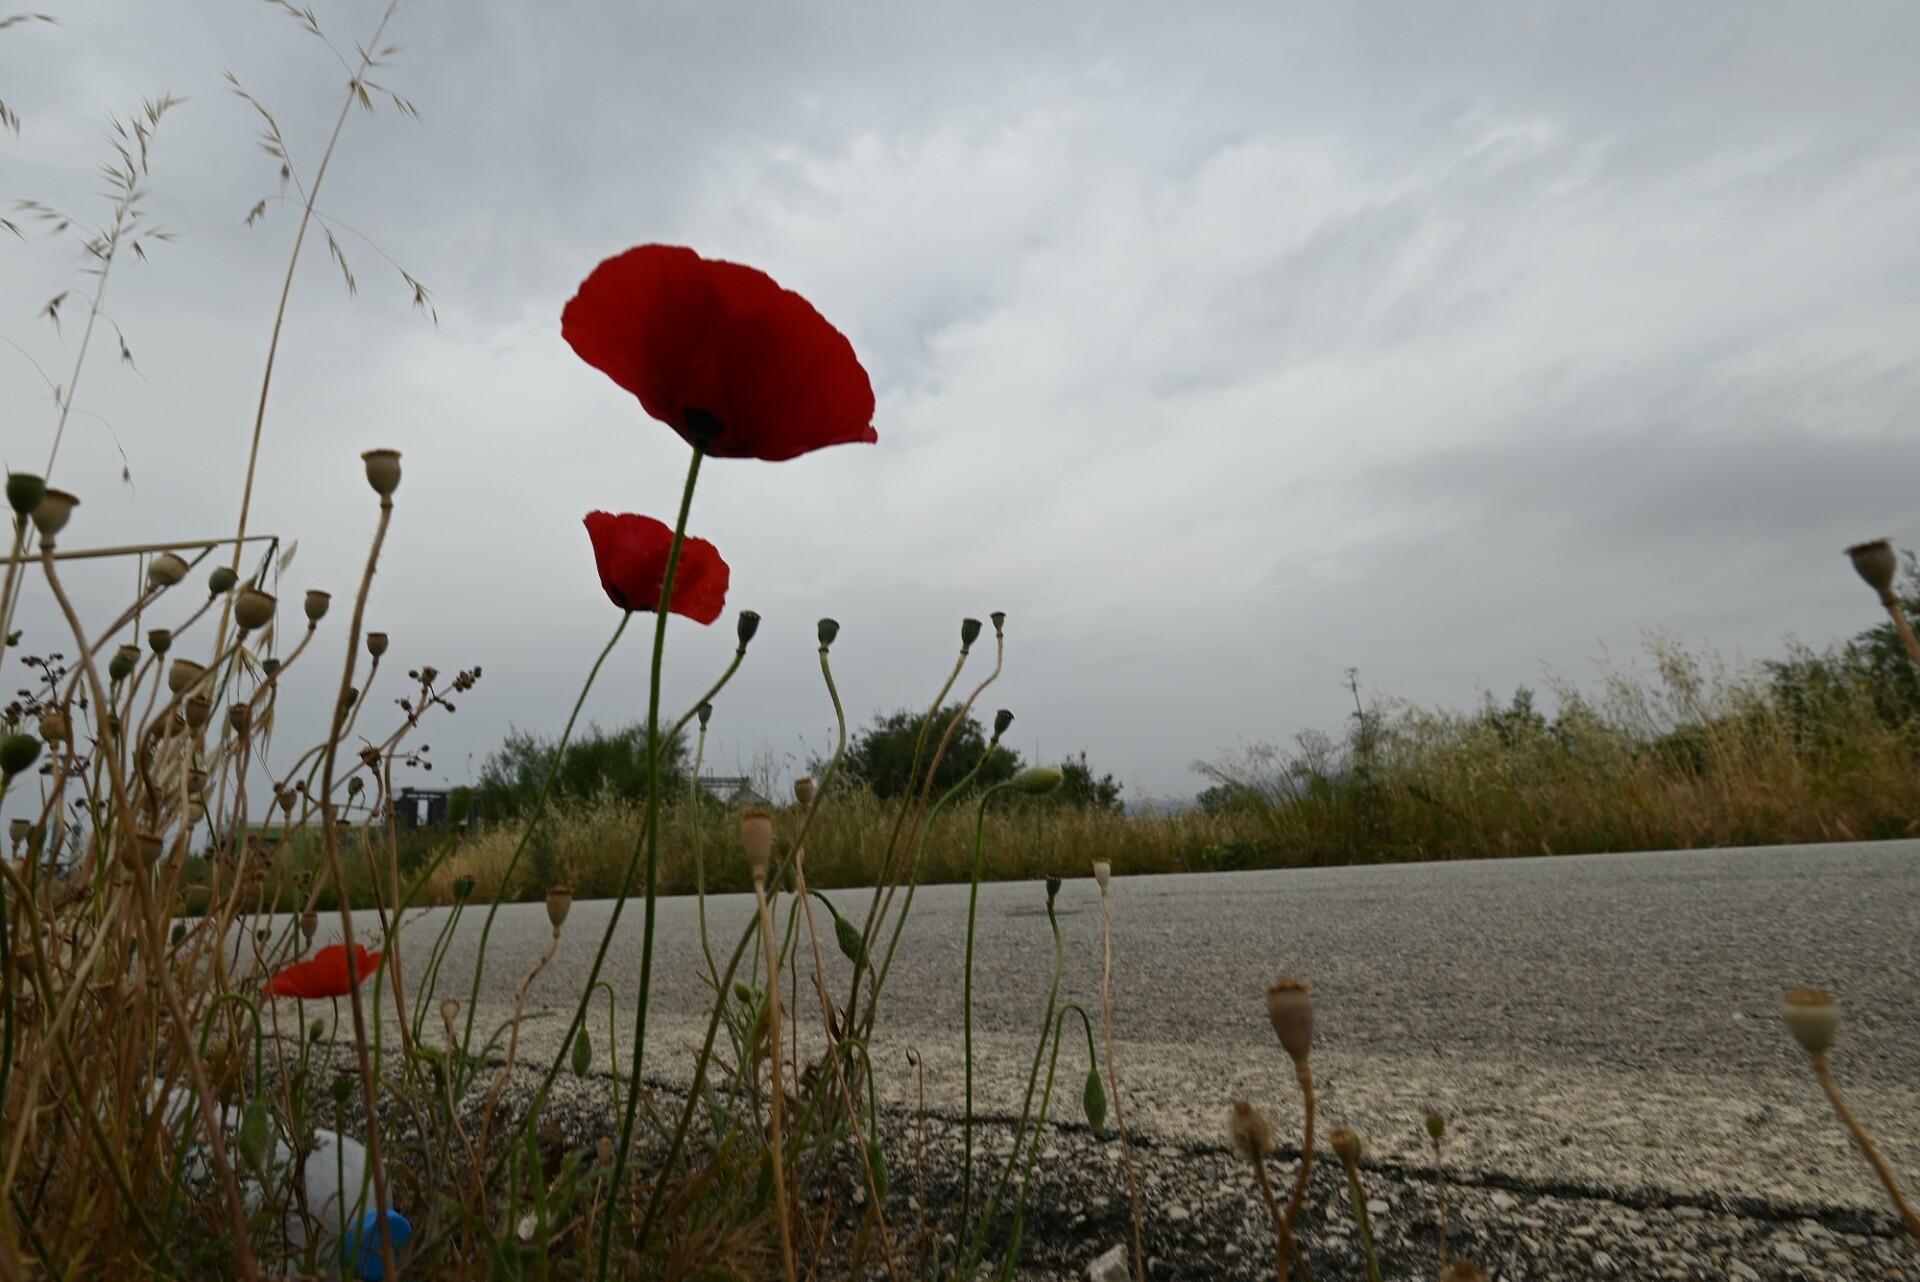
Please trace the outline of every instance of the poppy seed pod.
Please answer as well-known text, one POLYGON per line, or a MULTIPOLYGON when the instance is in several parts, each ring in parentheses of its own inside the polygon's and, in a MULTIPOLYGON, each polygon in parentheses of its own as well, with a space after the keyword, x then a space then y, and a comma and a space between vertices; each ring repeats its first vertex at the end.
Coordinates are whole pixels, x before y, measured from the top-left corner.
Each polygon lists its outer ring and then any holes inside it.
POLYGON ((1817 989, 1803 988, 1788 992, 1782 999, 1781 1014, 1794 1038, 1810 1055, 1821 1056, 1833 1045, 1839 1025, 1839 1012, 1837 1003, 1831 995, 1817 989))
POLYGON ((6 494, 10 507, 18 516, 29 516, 41 502, 46 491, 44 479, 33 474, 9 472, 6 481, 6 494))
POLYGON ((205 694, 195 694, 184 703, 184 713, 188 726, 195 729, 203 728, 211 717, 211 699, 205 694))
POLYGON ((269 678, 274 677, 281 665, 281 660, 276 657, 270 657, 262 660, 262 673, 269 678))
POLYGON ((300 928, 305 946, 310 948, 317 933, 319 922, 319 913, 315 910, 310 908, 303 911, 299 920, 300 928))
POLYGON ((205 770, 194 768, 187 771, 187 788, 189 796, 198 797, 203 794, 207 775, 205 770))
POLYGON ((1357 1166, 1364 1154, 1364 1146, 1358 1133, 1350 1127, 1341 1127, 1333 1130, 1328 1138, 1330 1146, 1344 1166, 1351 1170, 1357 1166))
POLYGON ((1233 1102, 1228 1119, 1228 1136, 1231 1149, 1236 1156, 1258 1162, 1266 1159, 1273 1150, 1272 1127, 1262 1112, 1248 1101, 1238 1100, 1233 1102))
POLYGON ((327 614, 332 595, 324 590, 310 589, 304 594, 303 609, 308 622, 316 624, 327 614))
POLYGON ((970 648, 979 637, 982 627, 981 620, 969 617, 962 620, 960 633, 963 650, 970 648))
POLYGON ((1425 1128, 1431 1139, 1436 1142, 1444 1137, 1446 1127, 1443 1115, 1436 1111, 1429 1111, 1425 1117, 1425 1128))
POLYGON ((713 705, 709 702, 702 702, 696 710, 698 722, 702 730, 707 728, 713 713, 713 705))
POLYGON ((280 806, 284 816, 290 817, 298 801, 298 794, 292 789, 288 788, 276 789, 276 800, 280 806))
POLYGON ((209 587, 210 595, 219 595, 232 589, 238 581, 237 571, 228 566, 216 566, 209 575, 209 587))
POLYGON ((1057 876, 1048 875, 1044 880, 1045 888, 1049 904, 1053 903, 1063 885, 1063 879, 1057 876))
POLYGON ((250 631, 265 627, 271 622, 277 603, 276 598, 256 587, 249 586, 240 590, 235 600, 233 608, 235 618, 241 627, 250 631))
POLYGON ((136 862, 142 866, 151 867, 158 864, 163 854, 163 842, 161 837, 149 831, 139 830, 133 836, 132 849, 136 862))
POLYGON ((741 839, 752 874, 757 881, 763 877, 772 857, 774 838, 771 812, 763 808, 755 807, 743 811, 741 818, 741 839))
POLYGON ((60 744, 71 744, 71 724, 66 714, 58 709, 52 709, 43 713, 39 721, 39 732, 43 740, 49 745, 60 744))
POLYGON ((993 611, 989 617, 995 632, 996 637, 1002 636, 1006 617, 1005 611, 993 611))
POLYGON ((377 771, 380 767, 381 759, 380 750, 372 745, 366 745, 359 752, 359 758, 369 769, 377 771))
POLYGON ((41 744, 29 736, 16 733, 10 733, 0 736, 0 775, 10 778, 30 768, 39 756, 41 744))
POLYGON ((1044 795, 1058 788, 1065 778, 1061 769, 1049 766, 1034 766, 1022 771, 1010 781, 1013 788, 1028 795, 1044 795))
POLYGON ((372 489, 384 498, 392 496, 401 480, 400 453, 391 449, 375 449, 366 451, 362 455, 366 478, 372 489))
POLYGON ((1303 1064, 1310 1054, 1314 1030, 1314 1015, 1310 986, 1283 976, 1266 989, 1267 1006, 1271 1024, 1282 1046, 1297 1065, 1303 1064))
POLYGON ((109 662, 108 669, 110 680, 117 682, 126 679, 133 671, 138 661, 140 653, 137 646, 126 644, 118 647, 114 656, 109 662))
POLYGON ((444 1023, 451 1027, 457 1018, 460 1008, 460 1001, 456 998, 449 996, 443 1000, 439 1007, 444 1023))
POLYGON ((762 618, 756 611, 744 610, 739 613, 737 624, 737 635, 739 647, 744 650, 756 634, 762 618))
POLYGON ((1010 710, 1000 709, 995 713, 993 736, 996 740, 1002 737, 1014 721, 1014 715, 1010 710))
POLYGON ((31 519, 43 539, 51 539, 66 526, 75 507, 79 506, 80 500, 75 496, 65 491, 47 488, 31 512, 31 519))
POLYGON ((367 632, 365 639, 366 647, 371 657, 378 660, 387 652, 389 645, 389 637, 386 632, 367 632))
POLYGON ((173 694, 180 694, 188 690, 201 681, 207 671, 203 665, 195 661, 183 658, 177 658, 172 661, 169 667, 167 680, 169 689, 173 694))
POLYGON ((1884 597, 1891 593, 1898 569, 1898 559, 1889 539, 1884 538, 1851 546, 1845 550, 1860 577, 1884 597))
POLYGON ((837 638, 841 626, 838 621, 831 618, 821 618, 817 624, 817 636, 820 648, 824 650, 830 648, 837 638))
POLYGON ((12 844, 16 848, 25 843, 32 831, 32 821, 24 817, 15 817, 9 823, 9 834, 12 844))
POLYGON ((797 805, 804 807, 810 806, 814 797, 815 787, 813 778, 803 776, 794 781, 793 790, 797 805))
POLYGON ((171 629, 151 629, 146 636, 150 650, 157 655, 165 655, 170 648, 172 637, 171 629))
POLYGON ((572 889, 569 885, 560 884, 550 887, 546 893, 546 911, 553 929, 557 933, 563 926, 570 912, 573 899, 572 889))
POLYGON ((475 878, 471 875, 462 875, 454 879, 451 887, 453 895, 456 901, 465 901, 472 893, 475 886, 475 878))
POLYGON ((146 579, 149 588, 173 586, 183 580, 190 568, 186 560, 173 552, 163 552, 154 557, 148 567, 146 579))
POLYGON ((249 704, 237 703, 229 706, 228 713, 228 724, 231 730, 239 734, 243 734, 249 729, 251 712, 249 704))
POLYGON ((1093 874, 1101 892, 1105 894, 1109 885, 1111 873, 1111 865, 1109 860, 1103 858, 1094 860, 1092 864, 1093 874))

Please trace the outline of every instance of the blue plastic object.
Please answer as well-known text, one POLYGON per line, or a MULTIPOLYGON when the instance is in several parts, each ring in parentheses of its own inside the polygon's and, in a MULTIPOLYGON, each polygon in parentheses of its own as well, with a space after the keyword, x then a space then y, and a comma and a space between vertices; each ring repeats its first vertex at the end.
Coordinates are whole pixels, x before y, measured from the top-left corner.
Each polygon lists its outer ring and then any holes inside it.
MULTIPOLYGON (((365 1213, 357 1226, 349 1231, 342 1245, 342 1261, 352 1268, 354 1278, 379 1282, 387 1277, 381 1251, 378 1211, 370 1210, 365 1213)), ((395 1254, 411 1237, 412 1229, 409 1221, 397 1211, 389 1210, 386 1215, 395 1254)))

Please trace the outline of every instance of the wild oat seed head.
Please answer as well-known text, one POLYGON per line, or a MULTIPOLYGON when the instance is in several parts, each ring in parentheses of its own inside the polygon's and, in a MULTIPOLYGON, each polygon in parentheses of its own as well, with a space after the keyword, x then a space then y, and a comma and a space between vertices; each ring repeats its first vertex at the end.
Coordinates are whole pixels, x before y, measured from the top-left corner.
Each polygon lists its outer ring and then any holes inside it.
POLYGON ((377 659, 383 656, 387 652, 389 645, 389 635, 383 631, 367 633, 365 637, 366 647, 371 657, 377 659))
POLYGON ((172 552, 162 552, 154 557, 148 567, 146 579, 149 587, 169 587, 181 582, 189 571, 189 564, 185 559, 172 552))
POLYGON ((38 504, 31 510, 31 520, 43 539, 52 539, 67 525, 73 511, 80 503, 79 499, 66 491, 46 488, 38 504))
POLYGON ((1314 1010, 1309 986, 1293 979, 1283 977, 1267 988, 1266 997, 1270 1021, 1283 1047, 1297 1065, 1305 1062, 1310 1054, 1314 1030, 1314 1010))
POLYGON ((1836 1038, 1840 1016, 1836 1000, 1829 994, 1814 988, 1800 988, 1789 992, 1782 998, 1781 1013, 1792 1035, 1810 1055, 1820 1055, 1829 1050, 1836 1038))
POLYGON ((1860 577, 1883 596, 1891 592, 1898 572, 1898 558, 1890 540, 1883 538, 1851 546, 1845 550, 1860 577))
POLYGON ((796 803, 803 808, 811 805, 813 800, 815 787, 814 780, 810 777, 802 776, 794 780, 793 789, 796 803))
POLYGON ((327 591, 316 589, 308 589, 304 595, 303 607, 305 616, 310 623, 317 623, 327 614, 332 595, 327 591))
POLYGON ((204 665, 186 658, 175 658, 170 664, 167 678, 169 690, 175 694, 180 694, 190 689, 202 680, 206 671, 204 665))
POLYGON ((1350 1127, 1341 1127, 1333 1130, 1329 1137, 1329 1143, 1339 1160, 1350 1169, 1356 1167, 1364 1155, 1364 1146, 1358 1133, 1350 1127))
POLYGON ((1262 1112, 1247 1100, 1233 1101, 1228 1117, 1227 1131, 1231 1149, 1236 1156, 1258 1162, 1270 1157, 1273 1147, 1273 1138, 1270 1124, 1262 1112))
POLYGON ((751 872, 757 880, 763 877, 772 857, 774 838, 771 812, 763 808, 755 807, 743 811, 741 817, 741 838, 751 872))
POLYGON ((209 575, 209 589, 210 595, 216 596, 226 592, 235 586, 238 580, 237 572, 229 566, 216 566, 209 575))
POLYGON ((570 912, 573 900, 573 893, 570 885, 556 884, 546 891, 546 910, 553 930, 557 933, 564 925, 570 912))
POLYGON ((1109 859, 1101 858, 1093 861, 1092 866, 1093 875, 1103 895, 1108 891, 1111 873, 1111 864, 1109 859))
POLYGON ((250 631, 265 627, 272 621, 277 603, 275 597, 256 587, 249 586, 240 590, 233 604, 234 617, 241 627, 250 631))
POLYGON ((367 481, 374 491, 384 498, 389 497, 396 491, 401 478, 400 453, 392 449, 375 449, 366 451, 362 455, 367 481))

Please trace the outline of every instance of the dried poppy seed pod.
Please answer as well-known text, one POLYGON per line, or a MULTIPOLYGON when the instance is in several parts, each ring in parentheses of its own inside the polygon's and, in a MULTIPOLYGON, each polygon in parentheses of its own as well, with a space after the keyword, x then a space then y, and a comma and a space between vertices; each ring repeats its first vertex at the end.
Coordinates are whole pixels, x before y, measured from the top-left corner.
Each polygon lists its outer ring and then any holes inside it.
POLYGON ((960 633, 963 651, 969 649, 978 638, 982 628, 981 621, 975 618, 967 617, 962 620, 960 633))
POLYGON ((563 926, 570 912, 573 900, 572 888, 565 884, 558 884, 549 888, 546 894, 546 910, 553 930, 557 933, 563 926))
POLYGON ((460 1008, 460 1001, 456 998, 449 996, 440 1003, 440 1011, 444 1023, 451 1028, 457 1018, 460 1008))
POLYGON ((381 757, 379 750, 371 745, 366 745, 359 752, 359 758, 369 769, 377 771, 380 767, 381 757))
POLYGON ((156 655, 165 655, 170 648, 173 633, 168 629, 151 629, 147 634, 147 639, 150 650, 156 655))
POLYGON ((277 603, 275 597, 256 587, 250 586, 240 590, 234 602, 234 617, 241 627, 250 631, 265 628, 272 620, 277 603))
POLYGON ((71 725, 68 717, 62 710, 50 709, 42 714, 39 720, 39 732, 41 737, 48 745, 63 744, 71 744, 71 725))
POLYGON ((994 720, 993 738, 997 740, 1002 737, 1010 727, 1014 720, 1014 715, 1010 710, 1002 708, 996 712, 994 720))
POLYGON ((110 679, 115 682, 122 681, 132 673, 141 653, 136 645, 124 644, 117 648, 115 655, 109 662, 108 670, 110 679))
POLYGON ((238 580, 237 572, 229 566, 216 566, 209 575, 209 594, 216 596, 226 592, 233 588, 238 580))
POLYGON ((296 791, 290 788, 277 788, 275 798, 285 816, 290 817, 298 801, 298 795, 296 791))
POLYGON ((195 730, 206 726, 211 714, 211 699, 204 694, 197 694, 186 700, 183 706, 187 725, 195 730))
POLYGON ((384 632, 368 632, 365 638, 366 647, 371 657, 378 659, 386 653, 389 645, 389 635, 384 632))
POLYGON ((744 650, 756 634, 762 618, 757 612, 750 610, 742 610, 738 616, 737 627, 737 636, 739 649, 744 650))
POLYGON ((15 817, 9 823, 9 834, 12 844, 16 850, 23 845, 32 832, 32 821, 24 817, 15 817))
POLYGON ((169 689, 173 694, 182 694, 200 682, 205 675, 206 669, 202 664, 189 659, 177 658, 172 661, 169 667, 167 680, 169 689))
POLYGON ((1018 791, 1030 795, 1044 795, 1058 788, 1065 778, 1061 769, 1049 766, 1033 766, 1022 771, 1010 781, 1011 786, 1018 791))
POLYGON ((811 805, 815 794, 815 787, 814 780, 810 777, 803 776, 794 780, 793 790, 797 805, 807 807, 811 805))
POLYGON ((829 649, 837 638, 841 626, 838 621, 831 618, 821 618, 817 624, 817 635, 819 647, 823 650, 829 649))
POLYGON ((66 526, 74 509, 81 503, 72 493, 47 487, 38 503, 31 511, 31 519, 36 529, 44 540, 50 540, 66 526))
POLYGON ((238 734, 244 734, 250 726, 251 709, 249 705, 244 703, 236 703, 229 706, 227 719, 230 729, 238 734))
POLYGON ((1822 1056, 1833 1045, 1839 1025, 1839 1012, 1837 1003, 1831 995, 1813 988, 1801 988, 1788 992, 1782 999, 1781 1014, 1794 1038, 1812 1056, 1822 1056))
POLYGON ((324 590, 310 589, 305 592, 303 603, 304 614, 310 624, 316 624, 327 614, 332 595, 324 590))
POLYGON ((1296 980, 1284 977, 1277 980, 1266 989, 1267 1006, 1271 1024, 1282 1046, 1297 1065, 1304 1063, 1310 1054, 1314 1030, 1314 1012, 1309 986, 1296 980))
POLYGON ((1891 595, 1898 570, 1898 559, 1890 540, 1884 538, 1850 546, 1846 551, 1858 575, 1884 599, 1891 595))
POLYGON ((1231 1149, 1236 1156, 1258 1162, 1270 1157, 1273 1147, 1271 1126, 1262 1112, 1246 1100, 1236 1100, 1232 1105, 1228 1119, 1228 1136, 1231 1149))
POLYGON ((774 837, 771 811, 756 807, 745 810, 741 817, 741 839, 752 874, 757 882, 764 877, 773 853, 774 837))
POLYGON ((27 735, 15 733, 9 733, 0 737, 0 776, 10 778, 29 769, 38 758, 42 744, 27 735))
POLYGON ((191 568, 185 559, 172 552, 162 552, 154 557, 148 567, 146 581, 149 588, 169 587, 181 582, 191 568))
POLYGON ((1003 637, 1004 625, 1007 616, 1005 611, 993 611, 989 617, 995 632, 996 638, 1003 637))
POLYGON ((203 796, 207 773, 204 769, 192 768, 187 771, 186 777, 188 796, 193 797, 203 796))
POLYGON ((147 830, 137 830, 133 836, 132 843, 132 852, 137 863, 146 867, 157 865, 163 855, 163 842, 161 837, 147 830))
POLYGON ((1094 877, 1102 894, 1107 892, 1111 874, 1111 865, 1110 860, 1102 858, 1093 861, 1092 868, 1094 877))
POLYGON ((305 946, 311 948, 319 926, 319 913, 315 910, 310 908, 303 911, 300 916, 299 924, 305 946))
POLYGON ((363 452, 362 457, 367 481, 377 494, 385 498, 390 497, 396 490, 401 478, 400 455, 396 449, 374 449, 363 452))
POLYGON ((1356 1131, 1348 1127, 1340 1127, 1332 1131, 1329 1137, 1330 1146, 1344 1166, 1350 1170, 1356 1167, 1362 1158, 1364 1151, 1364 1146, 1360 1137, 1356 1131))
POLYGON ((29 516, 42 501, 46 490, 44 479, 34 474, 9 472, 6 481, 6 494, 10 507, 19 516, 29 516))
POLYGON ((1486 1282, 1486 1274, 1471 1262, 1463 1258, 1453 1257, 1441 1271, 1438 1282, 1486 1282))

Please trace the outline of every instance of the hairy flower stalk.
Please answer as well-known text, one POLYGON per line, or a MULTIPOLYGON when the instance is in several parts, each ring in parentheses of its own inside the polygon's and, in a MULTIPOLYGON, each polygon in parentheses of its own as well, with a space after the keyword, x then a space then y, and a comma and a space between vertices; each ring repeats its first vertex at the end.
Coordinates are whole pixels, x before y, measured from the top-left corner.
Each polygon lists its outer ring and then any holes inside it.
POLYGON ((782 1082, 781 1013, 779 958, 767 894, 767 872, 774 846, 771 812, 754 807, 741 814, 741 839, 751 873, 768 978, 765 993, 768 1034, 768 1056, 771 1090, 771 1127, 767 1143, 780 1238, 782 1267, 786 1282, 796 1282, 797 1277, 785 1185, 784 1123, 785 1093, 782 1082))
POLYGON ((1287 1262, 1291 1237, 1265 1165, 1273 1150, 1272 1128, 1263 1113, 1248 1101, 1238 1100, 1232 1104, 1228 1119, 1229 1146, 1234 1154, 1251 1162, 1276 1230, 1275 1263, 1277 1282, 1288 1282, 1289 1274, 1287 1262))
POLYGON ((1310 1060, 1314 1023, 1310 990, 1307 985, 1289 978, 1281 978, 1267 989, 1267 1004, 1270 1021, 1284 1049, 1292 1060, 1303 1099, 1304 1133, 1300 1168, 1285 1213, 1285 1224, 1290 1234, 1303 1204, 1314 1161, 1316 1100, 1310 1060))
POLYGON ((1350 1128, 1340 1127, 1331 1132, 1329 1141, 1344 1169, 1348 1186, 1350 1207, 1357 1226, 1370 1282, 1381 1282, 1381 1275, 1374 1246, 1370 1217, 1361 1180, 1359 1164, 1364 1148, 1358 1134, 1350 1128))
POLYGON ((1442 1143, 1445 1133, 1445 1119, 1438 1111, 1431 1111, 1425 1117, 1425 1128, 1432 1145, 1434 1156, 1437 1203, 1437 1222, 1440 1259, 1443 1270, 1449 1265, 1448 1223, 1446 1193, 1442 1151, 1442 1143))
MULTIPOLYGON (((1102 918, 1103 973, 1102 978, 1102 1005, 1106 1047, 1107 1075, 1112 1084, 1116 1125, 1121 1138, 1123 1156, 1128 1175, 1134 1247, 1133 1258, 1138 1282, 1146 1282, 1145 1263, 1138 1182, 1124 1110, 1124 1091, 1117 1072, 1111 990, 1112 972, 1112 928, 1109 892, 1110 862, 1104 858, 1094 862, 1094 871, 1100 894, 1102 918)), ((996 630, 1001 626, 996 615, 996 630)))

